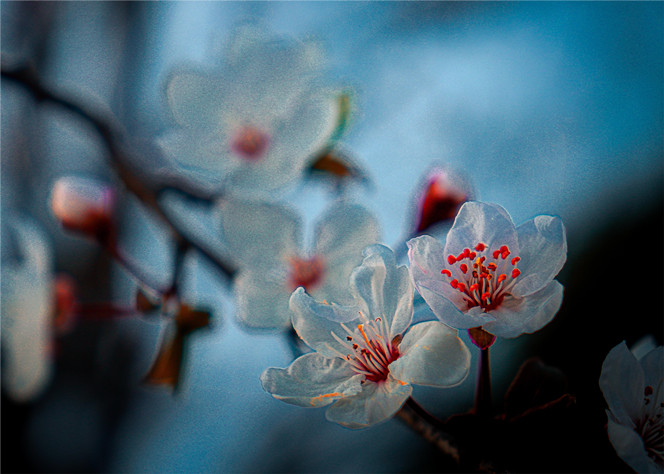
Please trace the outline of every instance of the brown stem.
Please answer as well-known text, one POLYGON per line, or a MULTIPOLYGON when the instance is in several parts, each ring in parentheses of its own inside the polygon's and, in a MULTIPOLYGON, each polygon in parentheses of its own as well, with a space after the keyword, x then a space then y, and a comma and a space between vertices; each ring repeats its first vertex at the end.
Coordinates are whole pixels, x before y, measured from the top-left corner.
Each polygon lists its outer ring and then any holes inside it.
MULTIPOLYGON (((74 113, 94 127, 103 140, 109 152, 109 162, 127 189, 164 221, 169 228, 178 245, 184 242, 189 246, 194 248, 208 259, 230 279, 234 276, 236 269, 176 224, 167 214, 157 198, 159 193, 159 189, 154 189, 143 182, 137 175, 130 163, 138 161, 136 153, 130 150, 122 138, 123 134, 109 112, 102 114, 87 107, 73 99, 67 98, 58 94, 41 84, 34 69, 27 66, 8 67, 3 59, 1 70, 2 78, 11 80, 25 87, 34 97, 38 101, 49 101, 74 113)), ((176 185, 170 183, 170 188, 176 185)))
POLYGON ((480 358, 478 362, 477 380, 475 396, 475 413, 479 416, 491 416, 492 412, 492 392, 491 383, 489 347, 480 350, 480 358))
POLYGON ((396 415, 407 425, 426 440, 437 448, 453 461, 454 464, 458 466, 460 462, 459 451, 453 440, 452 436, 441 430, 442 423, 426 411, 411 397, 410 397, 401 409, 396 415))

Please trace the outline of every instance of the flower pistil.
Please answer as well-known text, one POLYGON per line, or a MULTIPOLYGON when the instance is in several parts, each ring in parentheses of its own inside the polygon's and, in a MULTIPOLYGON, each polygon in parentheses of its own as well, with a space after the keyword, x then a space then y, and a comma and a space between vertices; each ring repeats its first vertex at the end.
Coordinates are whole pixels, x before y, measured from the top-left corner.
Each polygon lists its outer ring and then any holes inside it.
POLYGON ((328 345, 338 356, 348 361, 352 369, 359 374, 365 375, 366 379, 373 382, 381 382, 387 380, 389 373, 389 365, 400 357, 398 346, 401 339, 401 334, 391 339, 389 330, 383 318, 379 317, 374 320, 369 319, 361 312, 362 323, 358 324, 354 332, 342 322, 341 327, 347 332, 346 341, 332 331, 333 338, 347 350, 346 354, 328 345))
POLYGON ((514 285, 517 277, 522 273, 517 267, 520 257, 516 256, 510 258, 511 252, 508 246, 504 245, 490 253, 486 244, 480 242, 475 246, 473 251, 466 247, 459 255, 448 255, 447 260, 452 269, 444 268, 441 273, 450 279, 449 284, 462 293, 464 299, 469 309, 479 305, 485 313, 497 308, 514 285))

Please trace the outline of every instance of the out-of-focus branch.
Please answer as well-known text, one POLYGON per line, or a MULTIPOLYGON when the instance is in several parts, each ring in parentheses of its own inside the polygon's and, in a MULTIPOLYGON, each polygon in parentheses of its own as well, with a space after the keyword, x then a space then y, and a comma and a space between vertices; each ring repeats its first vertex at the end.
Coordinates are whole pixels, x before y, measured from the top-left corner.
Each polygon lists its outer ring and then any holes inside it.
MULTIPOLYGON (((128 190, 165 222, 176 241, 177 248, 194 248, 212 262, 217 268, 230 278, 234 276, 236 269, 204 244, 188 233, 173 220, 164 209, 158 198, 163 189, 158 185, 147 185, 148 180, 142 179, 132 163, 138 163, 138 156, 126 143, 122 129, 109 111, 101 112, 85 105, 78 99, 67 97, 58 93, 41 83, 35 70, 27 65, 14 66, 7 64, 3 57, 1 69, 2 78, 10 80, 24 87, 38 101, 47 101, 66 109, 78 116, 94 127, 101 137, 109 152, 109 163, 128 190)), ((166 186, 199 199, 203 198, 196 190, 190 189, 183 183, 177 183, 170 179, 166 186)))
POLYGON ((437 448, 443 453, 458 467, 460 463, 459 451, 453 442, 452 436, 441 430, 441 423, 426 411, 425 411, 411 396, 396 415, 406 424, 426 440, 437 448))

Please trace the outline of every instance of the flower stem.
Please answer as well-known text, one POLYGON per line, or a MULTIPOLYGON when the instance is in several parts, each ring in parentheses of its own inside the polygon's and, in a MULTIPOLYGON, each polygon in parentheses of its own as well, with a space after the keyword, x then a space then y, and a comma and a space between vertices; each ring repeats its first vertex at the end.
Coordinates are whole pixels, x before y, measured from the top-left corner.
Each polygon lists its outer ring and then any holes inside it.
POLYGON ((401 409, 396 415, 407 425, 426 440, 437 448, 446 455, 458 466, 460 461, 458 449, 454 443, 451 435, 441 430, 442 422, 426 411, 411 397, 409 398, 401 409))
POLYGON ((492 397, 491 380, 489 347, 480 349, 480 358, 478 363, 477 380, 475 396, 475 413, 479 416, 491 416, 492 412, 492 397))

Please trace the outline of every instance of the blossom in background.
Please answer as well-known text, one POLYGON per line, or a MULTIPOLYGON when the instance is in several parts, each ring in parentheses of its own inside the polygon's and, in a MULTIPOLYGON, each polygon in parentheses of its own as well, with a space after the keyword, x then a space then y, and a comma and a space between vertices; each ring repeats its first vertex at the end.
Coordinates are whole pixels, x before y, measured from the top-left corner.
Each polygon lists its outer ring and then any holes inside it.
POLYGON ((291 325, 288 307, 288 299, 293 290, 301 286, 318 298, 343 304, 351 300, 347 284, 350 273, 362 260, 362 249, 368 245, 377 242, 380 236, 377 220, 370 212, 361 206, 342 202, 333 205, 324 215, 316 227, 314 242, 310 252, 305 250, 301 246, 302 232, 300 218, 291 208, 275 203, 231 200, 224 203, 220 213, 224 236, 229 252, 240 271, 234 282, 238 304, 237 311, 239 319, 249 326, 265 328, 287 328, 291 325))
POLYGON ((401 407, 411 394, 413 384, 441 387, 450 387, 461 383, 468 374, 470 359, 469 351, 453 329, 437 321, 428 321, 411 326, 414 288, 406 266, 397 267, 392 250, 381 245, 372 245, 365 250, 363 264, 354 270, 350 278, 351 291, 354 298, 354 306, 343 306, 316 301, 299 287, 290 298, 293 325, 298 334, 314 352, 299 357, 287 369, 269 368, 261 376, 261 382, 265 390, 276 398, 292 404, 307 407, 319 407, 333 404, 326 412, 327 419, 350 428, 362 428, 391 418, 401 407))
POLYGON ((416 201, 415 220, 413 227, 410 231, 411 235, 420 234, 439 224, 451 223, 456 216, 462 204, 467 201, 473 199, 474 194, 468 181, 463 176, 443 165, 438 164, 428 170, 414 197, 416 201))
POLYGON ((664 347, 658 346, 639 359, 629 350, 624 340, 609 352, 603 364, 599 384, 608 405, 608 432, 609 438, 618 455, 635 471, 641 473, 662 473, 664 469, 664 347))
POLYGON ((49 245, 45 235, 35 223, 24 216, 4 213, 2 224, 5 228, 3 234, 1 275, 2 297, 2 388, 14 401, 25 402, 35 398, 45 389, 51 377, 52 367, 51 349, 52 339, 52 322, 55 300, 53 290, 52 258, 49 245))
POLYGON ((111 237, 113 224, 112 220, 115 206, 115 193, 112 188, 94 179, 71 176, 67 176, 58 179, 53 185, 50 202, 53 214, 66 229, 84 234, 92 238, 104 241, 111 237))
POLYGON ((246 27, 238 30, 227 49, 221 70, 216 73, 197 70, 180 70, 171 75, 166 86, 167 103, 180 129, 161 137, 159 143, 167 156, 201 178, 221 180, 226 189, 233 191, 264 193, 285 185, 299 178, 308 160, 323 149, 345 124, 344 110, 338 94, 316 87, 315 82, 319 78, 322 60, 318 48, 311 44, 269 36, 255 28, 246 27))
POLYGON ((470 201, 462 206, 446 239, 444 247, 438 240, 426 235, 408 241, 410 268, 417 289, 439 319, 450 326, 461 329, 480 328, 491 335, 510 338, 536 331, 551 321, 561 305, 564 287, 554 279, 565 262, 567 249, 565 229, 559 217, 540 215, 516 228, 508 213, 498 205, 470 201))

